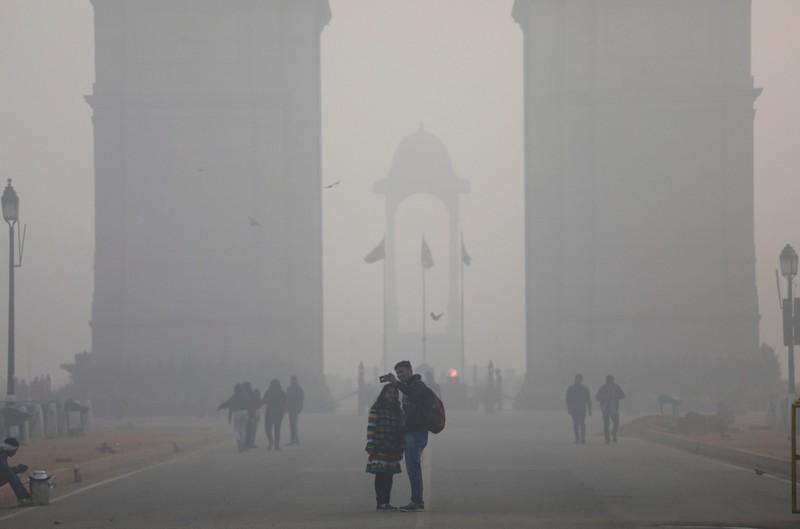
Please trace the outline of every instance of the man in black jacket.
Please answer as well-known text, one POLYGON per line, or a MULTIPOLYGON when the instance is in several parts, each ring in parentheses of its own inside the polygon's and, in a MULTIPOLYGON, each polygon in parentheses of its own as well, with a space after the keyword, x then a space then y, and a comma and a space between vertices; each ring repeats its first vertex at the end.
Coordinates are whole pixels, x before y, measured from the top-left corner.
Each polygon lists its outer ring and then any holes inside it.
POLYGON ((286 391, 287 396, 286 409, 289 419, 291 435, 291 439, 289 445, 299 445, 298 421, 299 415, 303 408, 304 404, 304 392, 298 382, 298 376, 291 376, 290 383, 286 391))
POLYGON ((587 412, 591 417, 592 407, 591 396, 589 390, 583 383, 583 378, 582 374, 577 374, 574 380, 574 384, 569 387, 566 394, 566 403, 568 411, 573 421, 573 427, 575 439, 575 444, 581 443, 586 444, 585 431, 585 424, 587 412))
POLYGON ((17 497, 20 506, 26 506, 31 504, 30 494, 19 479, 18 474, 24 473, 29 468, 25 465, 10 466, 7 460, 15 455, 19 447, 18 439, 12 438, 6 438, 0 445, 0 487, 9 484, 17 497))
POLYGON ((427 414, 432 404, 431 399, 431 390, 427 387, 418 374, 414 374, 411 363, 405 360, 395 364, 395 371, 397 376, 391 375, 390 381, 403 393, 402 406, 404 416, 405 438, 405 457, 406 467, 411 487, 411 502, 401 509, 408 511, 419 511, 424 510, 423 492, 423 482, 421 464, 422 453, 428 442, 428 435, 427 414))

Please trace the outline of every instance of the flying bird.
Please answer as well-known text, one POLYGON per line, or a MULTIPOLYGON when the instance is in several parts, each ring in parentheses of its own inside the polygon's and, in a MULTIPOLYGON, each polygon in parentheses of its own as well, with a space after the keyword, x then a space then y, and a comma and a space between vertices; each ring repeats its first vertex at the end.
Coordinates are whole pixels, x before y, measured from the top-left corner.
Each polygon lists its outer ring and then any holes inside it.
POLYGON ((333 183, 328 185, 324 185, 324 189, 331 189, 341 183, 341 181, 337 181, 333 183))
POLYGON ((249 217, 249 226, 252 227, 262 227, 262 225, 259 221, 252 217, 249 217))
POLYGON ((442 317, 444 314, 444 312, 437 314, 436 314, 433 312, 430 313, 431 318, 435 321, 439 321, 442 317))

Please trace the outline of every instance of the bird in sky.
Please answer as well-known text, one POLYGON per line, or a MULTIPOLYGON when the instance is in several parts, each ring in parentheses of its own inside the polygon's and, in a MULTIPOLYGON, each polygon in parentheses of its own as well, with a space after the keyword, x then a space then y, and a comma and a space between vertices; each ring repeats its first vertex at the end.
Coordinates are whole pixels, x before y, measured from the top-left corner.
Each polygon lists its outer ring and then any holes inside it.
POLYGON ((331 189, 341 183, 341 181, 337 181, 333 183, 328 185, 324 185, 324 189, 331 189))
POLYGON ((433 312, 430 313, 431 318, 435 321, 439 321, 442 317, 444 314, 444 312, 437 314, 433 312))
POLYGON ((249 226, 252 227, 262 227, 262 225, 259 221, 252 217, 249 217, 249 226))

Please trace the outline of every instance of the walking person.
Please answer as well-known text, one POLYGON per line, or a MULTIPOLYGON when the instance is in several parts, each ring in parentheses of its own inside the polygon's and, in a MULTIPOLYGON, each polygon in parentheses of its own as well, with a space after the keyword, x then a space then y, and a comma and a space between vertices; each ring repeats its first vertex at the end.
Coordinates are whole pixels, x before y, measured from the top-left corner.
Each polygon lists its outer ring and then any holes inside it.
POLYGON ((583 383, 583 378, 582 374, 577 374, 574 380, 574 384, 569 387, 566 394, 566 401, 567 409, 573 421, 574 439, 575 444, 581 443, 586 444, 585 431, 586 426, 585 424, 587 412, 591 417, 592 409, 592 403, 590 393, 588 389, 583 383))
POLYGON ((303 408, 304 404, 304 394, 303 390, 299 384, 297 376, 291 376, 289 385, 286 391, 286 410, 289 418, 290 428, 290 440, 289 445, 299 445, 299 440, 298 425, 299 415, 303 408))
POLYGON ((261 394, 259 388, 249 389, 248 404, 248 420, 246 444, 247 448, 258 448, 255 444, 255 440, 258 429, 258 425, 260 421, 260 409, 262 404, 261 399, 261 394))
POLYGON ((246 448, 247 443, 246 434, 248 418, 248 396, 246 393, 244 384, 236 384, 234 388, 234 392, 232 396, 218 407, 218 411, 224 409, 228 409, 228 421, 233 424, 234 432, 237 445, 237 450, 240 452, 246 448))
POLYGON ((401 472, 400 462, 403 458, 404 448, 404 440, 403 413, 401 408, 398 389, 393 384, 387 384, 382 387, 381 392, 369 412, 366 451, 369 455, 366 471, 375 475, 374 484, 378 511, 394 511, 398 509, 390 504, 393 475, 401 472))
POLYGON ((268 442, 267 450, 280 450, 280 436, 282 420, 286 410, 286 395, 278 379, 273 379, 264 394, 263 401, 265 405, 265 412, 264 416, 265 426, 265 431, 268 442))
POLYGON ((617 444, 617 435, 619 424, 619 403, 621 399, 625 398, 625 394, 619 385, 615 383, 614 375, 607 375, 606 382, 597 392, 596 399, 599 402, 603 417, 605 441, 607 445, 612 441, 617 444))
POLYGON ((431 408, 434 395, 422 380, 419 374, 414 374, 411 363, 405 359, 395 365, 396 375, 389 375, 389 380, 402 394, 402 405, 405 433, 404 437, 406 466, 411 488, 411 502, 401 510, 410 511, 424 511, 423 486, 423 479, 421 465, 422 453, 428 442, 428 427, 426 414, 431 408))

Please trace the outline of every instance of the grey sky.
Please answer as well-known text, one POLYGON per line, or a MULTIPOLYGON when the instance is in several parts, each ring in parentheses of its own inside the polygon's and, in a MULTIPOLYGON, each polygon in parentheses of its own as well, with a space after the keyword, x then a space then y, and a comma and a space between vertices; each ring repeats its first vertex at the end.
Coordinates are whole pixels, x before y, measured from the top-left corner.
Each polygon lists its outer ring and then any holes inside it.
MULTIPOLYGON (((357 361, 377 362, 380 352, 380 265, 369 267, 360 260, 382 237, 383 204, 371 185, 387 174, 396 145, 422 123, 448 145, 457 174, 471 181, 473 191, 462 202, 464 236, 475 261, 467 274, 467 360, 489 361, 520 370, 524 367, 521 34, 510 16, 512 0, 331 0, 334 18, 323 34, 323 104, 324 180, 343 183, 325 194, 326 363, 328 372, 351 373, 357 361)), ((82 96, 91 92, 93 77, 92 11, 88 0, 0 0, 0 177, 14 178, 30 233, 24 266, 18 277, 18 371, 25 376, 47 370, 63 381, 58 365, 89 346, 89 320, 92 286, 93 194, 91 113, 82 96)), ((753 0, 753 70, 757 86, 766 89, 756 104, 756 228, 762 340, 778 347, 778 319, 774 277, 777 252, 787 240, 800 247, 800 180, 797 175, 795 123, 800 122, 800 64, 796 60, 800 39, 795 29, 800 16, 800 3, 792 0, 753 0)), ((409 204, 402 229, 411 238, 424 229, 435 247, 443 235, 434 222, 439 211, 422 198, 409 204)), ((5 282, 0 280, 0 299, 6 299, 5 282)), ((0 321, 6 321, 5 304, 0 302, 0 321)), ((433 285, 432 297, 441 296, 433 285)))

